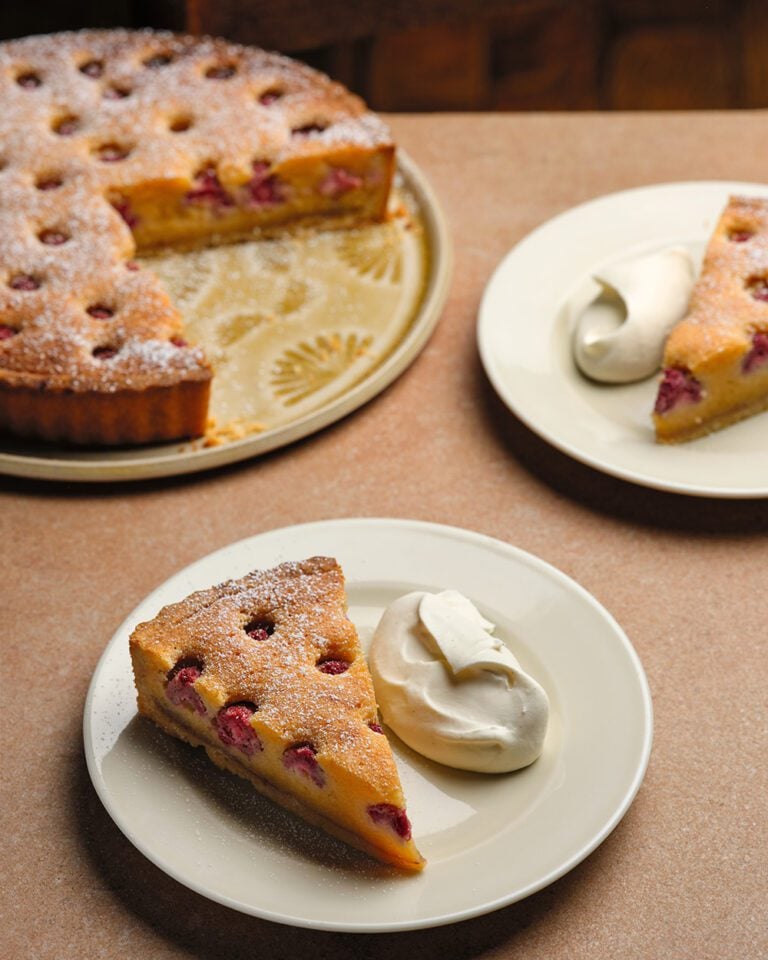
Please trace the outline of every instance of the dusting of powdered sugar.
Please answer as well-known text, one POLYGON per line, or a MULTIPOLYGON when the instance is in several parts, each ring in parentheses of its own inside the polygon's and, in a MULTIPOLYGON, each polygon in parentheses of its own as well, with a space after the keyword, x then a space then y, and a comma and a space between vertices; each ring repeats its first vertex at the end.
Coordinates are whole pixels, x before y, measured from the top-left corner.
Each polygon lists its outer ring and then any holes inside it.
POLYGON ((132 269, 135 244, 130 230, 110 201, 124 191, 159 181, 191 184, 198 170, 211 163, 230 179, 246 181, 256 160, 272 162, 346 145, 371 147, 391 143, 387 128, 353 95, 315 70, 278 55, 209 38, 182 37, 163 32, 114 30, 39 36, 0 44, 0 322, 5 335, 0 341, 0 375, 8 384, 108 391, 208 378, 209 367, 201 351, 184 343, 178 312, 150 271, 132 269), (32 277, 39 287, 27 291, 11 286, 16 277, 32 277), (107 318, 93 318, 88 309, 105 303, 114 313, 107 318))

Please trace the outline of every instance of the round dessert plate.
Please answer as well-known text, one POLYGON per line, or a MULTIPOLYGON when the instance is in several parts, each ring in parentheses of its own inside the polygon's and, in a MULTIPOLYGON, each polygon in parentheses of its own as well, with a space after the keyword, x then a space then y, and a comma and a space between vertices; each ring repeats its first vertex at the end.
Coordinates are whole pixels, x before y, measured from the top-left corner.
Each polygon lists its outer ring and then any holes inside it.
POLYGON ((568 455, 603 472, 649 487, 691 495, 727 498, 768 497, 768 412, 698 440, 674 446, 656 444, 651 417, 659 377, 628 385, 607 385, 594 382, 581 375, 572 357, 571 342, 576 321, 596 289, 592 275, 607 265, 673 245, 687 246, 699 264, 710 235, 730 194, 768 197, 768 185, 737 182, 682 182, 644 187, 601 197, 574 208, 541 225, 508 253, 486 287, 479 313, 478 340, 481 358, 490 381, 503 402, 533 431, 568 455))
POLYGON ((176 574, 140 604, 116 632, 95 670, 84 711, 85 750, 91 778, 105 807, 129 840, 158 867, 198 893, 240 911, 285 924, 336 931, 377 932, 425 928, 467 919, 508 905, 545 887, 579 863, 605 839, 626 812, 642 782, 652 743, 652 707, 647 681, 635 651, 620 627, 591 595, 555 568, 508 544, 462 529, 404 520, 348 519, 278 529, 228 546, 176 574), (485 775, 453 770, 420 757, 390 733, 417 845, 428 861, 423 874, 407 875, 373 861, 269 803, 246 782, 218 770, 201 751, 171 738, 137 714, 127 640, 134 626, 190 592, 249 571, 319 554, 336 556, 345 571, 351 616, 366 649, 384 607, 410 590, 459 589, 496 625, 496 633, 548 692, 552 710, 543 753, 530 767, 507 775, 485 775))
POLYGON ((399 172, 387 222, 350 230, 307 231, 276 240, 251 241, 182 254, 169 253, 142 261, 159 276, 182 314, 190 339, 203 345, 215 368, 210 409, 212 424, 205 437, 193 441, 118 450, 86 450, 1 438, 0 472, 19 476, 74 481, 129 480, 197 472, 265 453, 315 432, 355 410, 384 389, 412 363, 426 343, 440 316, 449 287, 452 257, 449 233, 436 197, 418 167, 401 151, 398 156, 399 172))

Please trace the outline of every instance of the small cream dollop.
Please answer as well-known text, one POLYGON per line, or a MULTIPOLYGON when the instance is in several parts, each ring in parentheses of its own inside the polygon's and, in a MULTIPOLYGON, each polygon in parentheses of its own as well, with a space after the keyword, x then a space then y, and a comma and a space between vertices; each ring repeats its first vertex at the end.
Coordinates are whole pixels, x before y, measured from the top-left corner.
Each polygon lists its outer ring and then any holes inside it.
POLYGON ((462 594, 451 590, 435 594, 414 591, 389 604, 375 630, 369 656, 369 663, 383 719, 404 742, 418 752, 445 765, 468 770, 491 773, 513 771, 532 763, 541 753, 548 723, 549 701, 542 687, 522 670, 514 656, 499 639, 490 635, 494 628, 462 594))
POLYGON ((672 247, 609 266, 593 276, 601 288, 600 294, 583 310, 576 327, 573 343, 574 358, 581 371, 592 379, 612 383, 631 382, 649 377, 659 369, 666 339, 672 327, 686 314, 694 282, 694 266, 689 252, 684 247, 672 247))

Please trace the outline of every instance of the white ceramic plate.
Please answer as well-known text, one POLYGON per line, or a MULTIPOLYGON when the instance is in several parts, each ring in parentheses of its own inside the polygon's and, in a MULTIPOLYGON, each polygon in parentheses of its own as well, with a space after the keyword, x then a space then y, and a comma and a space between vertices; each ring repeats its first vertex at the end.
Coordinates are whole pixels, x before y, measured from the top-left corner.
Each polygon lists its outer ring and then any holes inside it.
POLYGON ((151 262, 182 313, 193 340, 203 345, 216 366, 210 409, 219 426, 208 439, 132 448, 85 450, 0 437, 0 473, 43 479, 92 482, 132 480, 197 472, 245 459, 279 448, 317 431, 359 408, 389 385, 416 359, 438 322, 448 291, 452 266, 451 240, 439 203, 419 167, 400 150, 397 164, 402 183, 393 196, 394 213, 389 222, 352 231, 332 231, 269 242, 232 245, 181 257, 170 255, 151 262))
POLYGON ((541 560, 497 540, 461 529, 403 520, 355 519, 315 523, 272 531, 226 547, 179 572, 140 604, 112 638, 95 672, 85 706, 84 735, 89 772, 106 809, 131 842, 156 865, 198 893, 243 912, 287 924, 328 930, 372 932, 430 927, 469 918, 512 903, 551 883, 586 857, 616 826, 637 792, 648 762, 652 730, 651 698, 641 664, 627 637, 602 606, 575 582, 541 560), (345 569, 352 618, 366 647, 384 606, 409 590, 456 588, 472 599, 492 622, 525 668, 543 684, 551 700, 551 720, 542 756, 529 768, 512 774, 491 776, 455 771, 421 758, 391 736, 417 844, 429 862, 422 875, 408 876, 374 862, 283 812, 255 793, 247 783, 216 769, 201 752, 167 736, 137 716, 127 640, 134 625, 194 590, 274 564, 317 554, 334 555, 345 569))
POLYGON ((768 185, 736 182, 688 182, 645 187, 601 197, 563 213, 536 229, 504 258, 488 284, 479 310, 478 345, 487 375, 504 403, 532 430, 565 453, 601 471, 645 486, 692 495, 729 498, 768 497, 768 412, 700 440, 677 446, 656 445, 650 415, 655 398, 657 378, 622 386, 599 385, 581 376, 572 359, 570 345, 575 316, 594 272, 609 263, 678 243, 688 247, 699 261, 712 230, 730 194, 768 196, 768 185))

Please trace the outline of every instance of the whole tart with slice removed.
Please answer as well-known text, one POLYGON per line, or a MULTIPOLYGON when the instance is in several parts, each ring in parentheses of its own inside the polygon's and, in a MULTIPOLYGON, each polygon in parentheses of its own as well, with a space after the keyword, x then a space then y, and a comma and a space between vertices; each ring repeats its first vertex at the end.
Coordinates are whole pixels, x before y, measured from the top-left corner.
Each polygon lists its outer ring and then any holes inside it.
POLYGON ((696 439, 768 409, 768 199, 732 197, 720 218, 707 248, 701 273, 693 292, 688 315, 673 328, 665 346, 662 377, 653 414, 657 441, 664 443, 676 443, 696 439))
POLYGON ((148 31, 107 30, 29 37, 0 45, 0 430, 47 440, 93 445, 140 444, 201 435, 205 428, 212 370, 201 349, 186 342, 179 313, 155 276, 132 260, 136 254, 161 248, 209 245, 255 235, 268 236, 296 228, 353 226, 384 219, 394 166, 394 147, 386 126, 355 96, 317 71, 281 56, 219 40, 148 31))
POLYGON ((138 625, 129 640, 140 712, 167 732, 205 750, 215 764, 250 781, 257 790, 294 813, 383 862, 410 871, 420 871, 425 863, 414 843, 392 751, 379 723, 371 678, 353 625, 347 616, 343 574, 334 558, 314 557, 301 562, 290 562, 199 592, 163 609, 153 620, 138 625))

